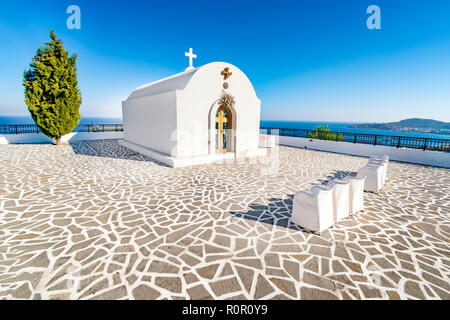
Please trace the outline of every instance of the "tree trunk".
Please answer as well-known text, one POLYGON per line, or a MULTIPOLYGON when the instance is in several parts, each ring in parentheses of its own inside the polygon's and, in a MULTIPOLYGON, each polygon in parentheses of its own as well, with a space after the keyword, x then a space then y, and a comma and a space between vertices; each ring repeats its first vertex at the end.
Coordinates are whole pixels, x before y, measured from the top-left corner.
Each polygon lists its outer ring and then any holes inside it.
POLYGON ((56 137, 58 138, 55 138, 56 145, 61 145, 61 137, 56 137))

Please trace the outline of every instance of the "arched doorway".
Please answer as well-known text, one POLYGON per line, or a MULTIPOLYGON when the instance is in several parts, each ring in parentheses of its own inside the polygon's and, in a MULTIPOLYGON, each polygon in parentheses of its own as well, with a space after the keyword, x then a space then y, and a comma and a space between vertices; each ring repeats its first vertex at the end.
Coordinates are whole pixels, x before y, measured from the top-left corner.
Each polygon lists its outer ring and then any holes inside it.
POLYGON ((233 147, 233 120, 232 111, 227 107, 222 105, 218 109, 216 113, 215 122, 215 132, 216 130, 215 139, 215 147, 216 153, 225 153, 228 151, 232 151, 233 147))

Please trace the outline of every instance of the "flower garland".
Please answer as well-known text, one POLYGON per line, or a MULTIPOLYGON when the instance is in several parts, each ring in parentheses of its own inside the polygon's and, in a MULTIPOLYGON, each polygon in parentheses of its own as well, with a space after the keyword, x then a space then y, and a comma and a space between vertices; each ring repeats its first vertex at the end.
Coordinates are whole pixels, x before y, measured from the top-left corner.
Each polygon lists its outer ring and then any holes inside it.
POLYGON ((229 108, 233 108, 235 104, 235 102, 234 98, 231 94, 227 93, 224 93, 221 97, 219 101, 219 105, 221 105, 229 108))

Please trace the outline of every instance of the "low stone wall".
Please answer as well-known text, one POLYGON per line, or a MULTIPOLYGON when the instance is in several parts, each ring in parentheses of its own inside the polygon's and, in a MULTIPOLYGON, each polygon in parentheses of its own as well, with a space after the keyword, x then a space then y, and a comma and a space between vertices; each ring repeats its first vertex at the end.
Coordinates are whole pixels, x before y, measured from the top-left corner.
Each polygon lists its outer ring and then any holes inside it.
POLYGON ((384 146, 376 146, 363 144, 322 140, 281 136, 277 136, 278 142, 280 145, 284 145, 317 150, 368 157, 379 155, 388 155, 391 160, 419 164, 450 168, 450 153, 435 151, 426 151, 414 149, 400 148, 384 146))
MULTIPOLYGON (((368 157, 379 155, 388 155, 391 160, 419 164, 450 168, 450 153, 433 151, 425 151, 413 149, 399 148, 383 146, 378 146, 321 140, 281 136, 274 136, 278 144, 283 145, 337 153, 368 157)), ((6 135, 0 135, 0 144, 39 144, 52 143, 51 139, 41 133, 26 133, 28 134, 6 135)), ((62 142, 68 142, 86 140, 123 139, 123 132, 77 132, 68 134, 62 138, 62 142)))
MULTIPOLYGON (((0 135, 0 144, 42 144, 53 143, 52 139, 49 138, 42 133, 27 133, 23 134, 0 135)), ((116 139, 123 139, 123 132, 73 132, 62 137, 62 142, 68 142, 84 140, 93 140, 116 139)))

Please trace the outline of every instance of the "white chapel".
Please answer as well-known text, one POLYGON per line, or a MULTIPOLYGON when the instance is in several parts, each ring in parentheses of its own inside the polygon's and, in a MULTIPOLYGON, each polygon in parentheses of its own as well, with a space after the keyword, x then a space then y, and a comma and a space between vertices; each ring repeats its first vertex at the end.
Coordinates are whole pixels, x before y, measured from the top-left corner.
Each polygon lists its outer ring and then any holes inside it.
POLYGON ((250 81, 242 71, 229 63, 215 62, 194 68, 191 63, 196 56, 191 50, 185 55, 189 57, 189 67, 182 73, 145 85, 134 90, 122 105, 124 132, 124 139, 118 142, 123 146, 143 154, 172 167, 180 167, 207 163, 224 159, 261 156, 266 155, 266 149, 259 148, 260 110, 260 102, 250 81))

